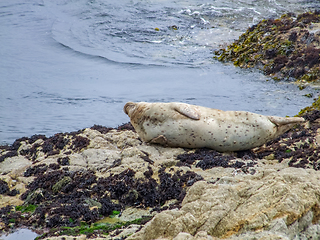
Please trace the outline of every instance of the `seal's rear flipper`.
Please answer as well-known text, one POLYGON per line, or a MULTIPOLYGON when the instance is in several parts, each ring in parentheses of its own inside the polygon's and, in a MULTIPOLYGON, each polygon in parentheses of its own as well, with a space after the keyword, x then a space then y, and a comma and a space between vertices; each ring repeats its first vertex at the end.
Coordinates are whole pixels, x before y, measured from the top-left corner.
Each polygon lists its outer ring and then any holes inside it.
POLYGON ((273 123, 279 127, 284 125, 291 124, 297 124, 303 122, 305 122, 305 119, 300 117, 280 117, 272 116, 268 116, 269 120, 273 123))
POLYGON ((200 114, 194 106, 186 105, 188 104, 178 103, 173 103, 173 109, 183 115, 194 120, 200 120, 200 114))
POLYGON ((300 117, 290 117, 286 118, 284 117, 268 116, 269 120, 277 126, 277 131, 276 136, 279 136, 284 133, 291 129, 293 126, 299 123, 305 122, 305 119, 300 117))

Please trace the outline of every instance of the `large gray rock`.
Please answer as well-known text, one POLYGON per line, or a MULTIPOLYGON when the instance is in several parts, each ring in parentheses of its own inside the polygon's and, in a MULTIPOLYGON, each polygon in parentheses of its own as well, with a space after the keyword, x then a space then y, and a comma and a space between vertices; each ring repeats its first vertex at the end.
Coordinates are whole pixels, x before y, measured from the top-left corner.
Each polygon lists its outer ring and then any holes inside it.
POLYGON ((133 235, 128 239, 138 239, 177 238, 181 232, 188 233, 194 236, 200 232, 204 232, 213 237, 237 239, 258 239, 266 236, 270 239, 286 238, 291 239, 306 236, 313 236, 319 232, 319 223, 320 215, 319 199, 320 193, 320 173, 313 170, 292 168, 286 168, 278 171, 273 169, 262 169, 254 175, 237 175, 232 177, 228 176, 223 177, 213 184, 201 180, 191 187, 183 201, 181 209, 176 209, 162 212, 155 216, 151 222, 147 223, 141 231, 133 235))

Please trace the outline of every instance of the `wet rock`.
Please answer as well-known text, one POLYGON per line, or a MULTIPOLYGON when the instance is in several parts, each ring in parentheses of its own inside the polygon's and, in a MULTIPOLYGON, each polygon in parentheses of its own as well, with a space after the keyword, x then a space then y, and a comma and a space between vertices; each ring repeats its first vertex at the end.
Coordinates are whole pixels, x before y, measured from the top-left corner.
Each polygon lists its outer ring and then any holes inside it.
POLYGON ((310 114, 313 115, 311 120, 310 118, 310 121, 315 121, 313 120, 319 119, 319 113, 318 115, 320 108, 320 95, 312 104, 311 106, 308 106, 300 111, 298 115, 304 116, 305 114, 310 115, 310 114))
POLYGON ((289 13, 282 16, 278 19, 271 19, 263 20, 250 28, 233 43, 228 46, 227 49, 221 49, 215 52, 217 59, 221 61, 232 61, 237 66, 245 68, 256 67, 262 70, 265 74, 270 76, 277 80, 288 80, 295 79, 301 84, 306 83, 315 82, 320 80, 320 70, 319 66, 320 62, 320 41, 319 34, 316 34, 320 20, 319 11, 312 12, 314 13, 309 12, 301 14, 296 17, 289 13))

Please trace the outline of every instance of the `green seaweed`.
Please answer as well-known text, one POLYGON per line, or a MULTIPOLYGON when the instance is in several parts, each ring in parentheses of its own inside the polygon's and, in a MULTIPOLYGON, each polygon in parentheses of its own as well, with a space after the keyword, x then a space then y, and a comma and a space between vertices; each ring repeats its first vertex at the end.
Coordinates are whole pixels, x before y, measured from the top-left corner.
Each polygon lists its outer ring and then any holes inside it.
POLYGON ((9 223, 15 223, 16 221, 16 219, 12 218, 10 220, 9 218, 9 223))
POLYGON ((311 112, 315 110, 320 110, 320 96, 311 104, 313 105, 304 108, 300 110, 300 111, 297 116, 300 116, 306 113, 311 112))
POLYGON ((113 210, 111 215, 108 217, 113 218, 121 213, 120 212, 120 211, 113 210))
MULTIPOLYGON (((132 224, 139 224, 139 225, 143 224, 151 219, 151 217, 145 217, 137 219, 136 219, 132 221, 122 222, 118 222, 113 224, 107 223, 94 223, 90 225, 84 222, 81 222, 80 226, 72 227, 62 227, 60 228, 60 232, 57 231, 59 236, 63 235, 76 236, 84 234, 85 235, 91 234, 96 232, 100 234, 108 235, 110 231, 111 231, 124 227, 126 227, 132 224)), ((113 211, 116 212, 118 211, 113 211)))
POLYGON ((54 185, 52 187, 53 192, 55 193, 59 192, 62 188, 72 181, 72 179, 68 176, 63 176, 65 177, 60 180, 54 185))
POLYGON ((21 213, 29 212, 33 213, 37 207, 37 205, 34 205, 30 204, 28 205, 24 206, 26 205, 16 206, 15 209, 17 211, 21 211, 21 213))

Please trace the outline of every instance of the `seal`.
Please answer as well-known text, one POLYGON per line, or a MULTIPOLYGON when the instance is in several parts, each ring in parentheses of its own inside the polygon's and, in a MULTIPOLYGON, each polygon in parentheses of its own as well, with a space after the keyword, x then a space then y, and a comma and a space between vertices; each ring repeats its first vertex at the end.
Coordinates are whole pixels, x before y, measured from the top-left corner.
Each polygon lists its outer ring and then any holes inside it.
POLYGON ((124 107, 124 111, 130 118, 131 123, 142 140, 148 143, 156 143, 164 146, 192 148, 210 148, 221 152, 245 150, 260 146, 267 142, 276 138, 290 129, 296 124, 304 122, 304 118, 296 117, 286 117, 266 116, 254 113, 242 111, 225 111, 199 106, 175 102, 167 103, 127 102, 124 107))

